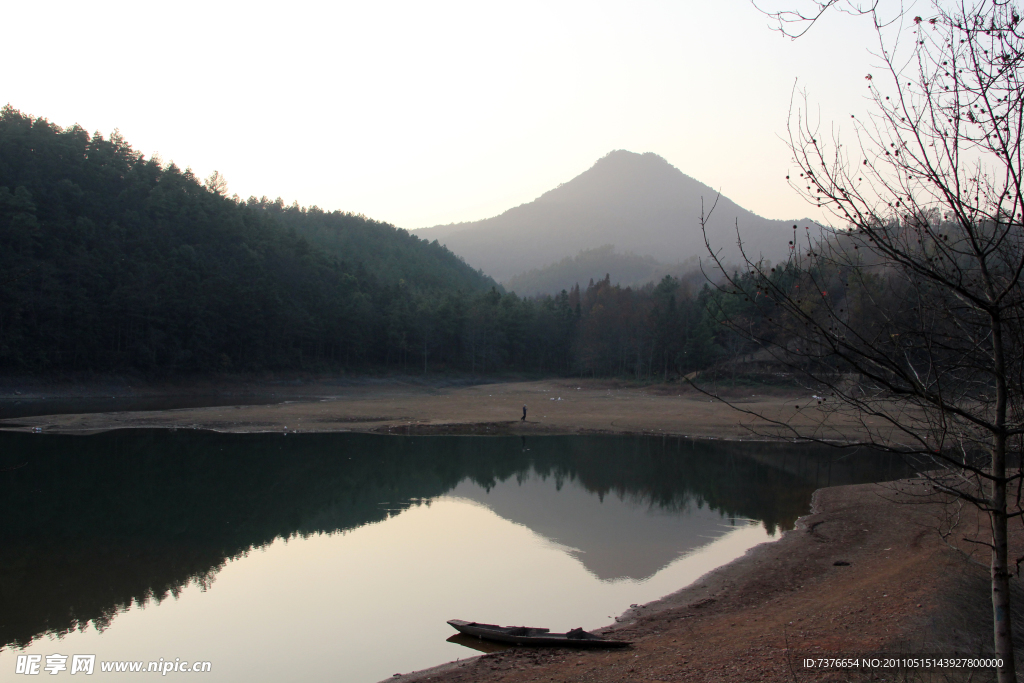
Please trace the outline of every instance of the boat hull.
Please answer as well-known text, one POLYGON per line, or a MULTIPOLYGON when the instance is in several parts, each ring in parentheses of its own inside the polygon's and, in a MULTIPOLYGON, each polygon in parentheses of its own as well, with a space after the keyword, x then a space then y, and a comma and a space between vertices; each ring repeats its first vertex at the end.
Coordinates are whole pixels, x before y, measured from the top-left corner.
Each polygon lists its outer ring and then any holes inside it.
POLYGON ((632 642, 606 639, 602 637, 583 632, 581 636, 573 637, 568 634, 558 633, 550 633, 548 629, 525 627, 504 627, 496 625, 456 620, 446 622, 462 634, 483 639, 517 646, 581 648, 586 649, 628 647, 632 642))

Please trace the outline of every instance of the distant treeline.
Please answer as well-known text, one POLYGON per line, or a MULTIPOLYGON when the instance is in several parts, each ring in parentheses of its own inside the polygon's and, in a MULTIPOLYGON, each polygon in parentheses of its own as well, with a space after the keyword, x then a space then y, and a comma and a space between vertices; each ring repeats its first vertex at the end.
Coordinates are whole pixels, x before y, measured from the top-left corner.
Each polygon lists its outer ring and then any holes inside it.
POLYGON ((669 277, 640 289, 612 285, 610 277, 551 296, 525 299, 509 293, 436 242, 427 243, 404 230, 357 215, 263 199, 226 197, 224 180, 215 174, 203 182, 190 171, 141 155, 116 133, 107 138, 76 126, 64 129, 6 106, 0 112, 0 371, 101 372, 132 370, 154 373, 279 370, 368 370, 502 372, 645 376, 689 372, 709 365, 736 346, 735 336, 719 326, 709 300, 722 294, 669 277))
POLYGON ((504 282, 506 288, 522 296, 533 296, 556 293, 564 289, 568 290, 575 284, 602 277, 605 273, 613 273, 618 284, 636 288, 652 282, 656 283, 669 274, 699 287, 705 281, 697 257, 672 265, 662 263, 651 257, 628 253, 619 253, 612 244, 599 247, 581 251, 575 257, 565 257, 559 262, 525 272, 511 278, 504 282))

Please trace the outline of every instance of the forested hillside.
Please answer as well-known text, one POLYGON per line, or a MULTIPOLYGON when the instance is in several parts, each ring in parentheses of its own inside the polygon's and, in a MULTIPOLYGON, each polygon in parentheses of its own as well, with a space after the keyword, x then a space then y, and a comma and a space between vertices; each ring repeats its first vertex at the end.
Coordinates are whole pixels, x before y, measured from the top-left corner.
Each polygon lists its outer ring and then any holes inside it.
POLYGON ((568 257, 542 268, 533 269, 513 277, 503 283, 505 287, 521 296, 553 295, 564 289, 568 289, 581 282, 602 278, 607 274, 614 274, 613 283, 636 288, 659 281, 668 275, 700 284, 705 280, 697 257, 672 265, 661 262, 649 256, 640 256, 630 252, 621 253, 611 244, 592 249, 582 250, 573 257, 568 257))
POLYGON ((261 208, 275 215, 279 222, 331 256, 358 264, 382 282, 408 282, 414 289, 478 291, 495 285, 491 278, 466 266, 465 262, 437 242, 427 242, 405 230, 358 215, 338 211, 326 212, 315 206, 305 210, 294 204, 286 208, 280 200, 271 203, 265 198, 258 201, 252 199, 246 204, 261 208))
POLYGON ((213 182, 209 188, 189 171, 143 156, 116 134, 107 139, 76 126, 65 130, 42 119, 26 116, 8 106, 0 114, 0 368, 103 370, 129 367, 164 370, 294 368, 317 364, 371 364, 388 361, 406 332, 402 311, 409 298, 465 297, 489 291, 495 284, 438 245, 425 242, 403 230, 359 216, 254 199, 244 202, 223 196, 213 182))
POLYGON ((647 377, 684 373, 710 365, 743 347, 735 335, 717 324, 722 294, 693 281, 670 277, 639 288, 616 286, 610 277, 571 287, 556 295, 525 298, 506 292, 440 245, 361 216, 286 205, 280 200, 227 198, 221 178, 199 179, 189 171, 139 154, 116 133, 108 138, 21 114, 9 106, 0 111, 0 371, 44 373, 134 371, 153 374, 273 370, 519 372, 647 377))

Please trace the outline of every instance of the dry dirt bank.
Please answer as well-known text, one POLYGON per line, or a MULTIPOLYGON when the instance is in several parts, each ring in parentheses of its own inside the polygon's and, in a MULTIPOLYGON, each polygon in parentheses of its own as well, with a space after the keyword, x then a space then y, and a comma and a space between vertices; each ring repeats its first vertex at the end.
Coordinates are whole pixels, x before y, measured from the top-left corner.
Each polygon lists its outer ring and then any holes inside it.
MULTIPOLYGON (((627 612, 625 622, 602 631, 635 643, 631 649, 584 652, 515 648, 391 679, 408 683, 427 681, 441 683, 554 681, 621 682, 730 681, 917 680, 893 672, 828 672, 803 668, 803 657, 833 657, 870 652, 951 653, 956 649, 976 652, 988 642, 985 570, 969 564, 937 538, 933 506, 894 503, 923 485, 905 482, 898 485, 863 485, 822 489, 815 494, 814 512, 777 542, 763 545, 691 586, 658 601, 627 612)), ((972 680, 988 680, 976 672, 972 680)), ((930 680, 946 680, 945 673, 930 680)))
MULTIPOLYGON (((752 429, 764 433, 765 426, 723 404, 687 387, 664 385, 641 388, 617 382, 547 380, 542 381, 442 387, 406 384, 387 384, 352 386, 303 386, 301 398, 289 403, 170 410, 45 416, 0 421, 0 429, 40 429, 47 432, 93 432, 119 428, 150 427, 198 428, 229 432, 289 431, 406 431, 414 433, 643 433, 686 435, 690 437, 735 439, 760 438, 752 429), (524 404, 528 410, 526 422, 520 420, 524 404)), ((748 409, 808 427, 819 424, 823 418, 816 400, 808 393, 751 391, 730 391, 728 400, 748 409)), ((849 438, 857 433, 857 425, 827 422, 820 434, 835 439, 849 438)))

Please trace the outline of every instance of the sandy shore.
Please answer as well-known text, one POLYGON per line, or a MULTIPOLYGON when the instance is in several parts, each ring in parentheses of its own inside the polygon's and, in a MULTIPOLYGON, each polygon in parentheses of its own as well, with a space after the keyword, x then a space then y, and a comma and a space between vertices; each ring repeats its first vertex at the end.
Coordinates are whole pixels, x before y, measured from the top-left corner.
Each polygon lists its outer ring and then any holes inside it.
MULTIPOLYGON (((637 433, 682 435, 697 438, 747 439, 786 434, 686 386, 668 385, 641 387, 620 382, 547 380, 543 381, 443 387, 397 383, 356 386, 313 385, 293 388, 295 401, 273 405, 245 405, 171 410, 81 414, 8 419, 0 421, 0 429, 31 430, 37 428, 45 432, 86 433, 115 429, 144 427, 205 429, 228 432, 295 431, 363 431, 421 433, 561 433, 637 433), (527 421, 521 421, 523 405, 527 406, 527 421)), ((857 434, 859 426, 826 420, 811 392, 767 392, 762 389, 733 390, 723 395, 731 404, 805 428, 816 428, 824 438, 847 439, 857 434)))

